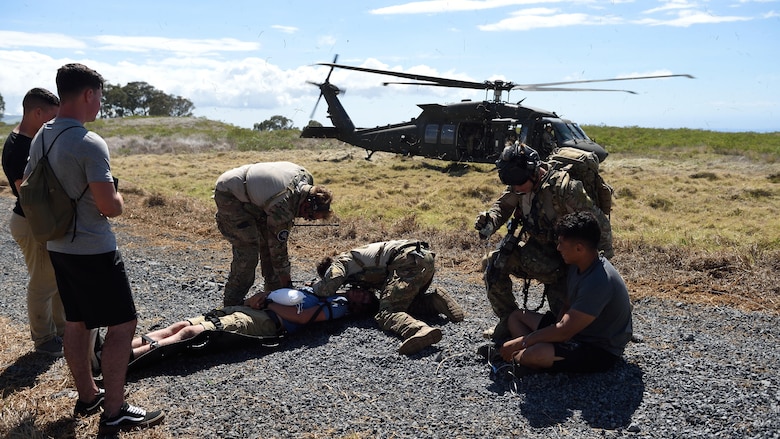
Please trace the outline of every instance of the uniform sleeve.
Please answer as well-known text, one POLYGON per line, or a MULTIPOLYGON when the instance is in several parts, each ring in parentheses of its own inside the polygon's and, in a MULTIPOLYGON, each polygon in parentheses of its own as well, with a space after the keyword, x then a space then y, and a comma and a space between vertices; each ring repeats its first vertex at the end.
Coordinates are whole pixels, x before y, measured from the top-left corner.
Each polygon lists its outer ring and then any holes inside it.
POLYGON ((325 274, 322 279, 317 282, 312 288, 317 296, 322 297, 329 297, 335 295, 335 292, 346 282, 347 272, 345 265, 336 258, 325 274))
POLYGON ((506 223, 512 215, 517 207, 520 206, 520 196, 519 196, 513 192, 508 187, 493 204, 489 210, 488 213, 494 225, 496 230, 506 223))
POLYGON ((271 263, 277 275, 290 275, 291 270, 290 266, 287 243, 293 227, 293 221, 295 217, 295 212, 292 207, 291 197, 289 195, 266 207, 267 221, 267 230, 266 237, 267 243, 271 257, 271 263))

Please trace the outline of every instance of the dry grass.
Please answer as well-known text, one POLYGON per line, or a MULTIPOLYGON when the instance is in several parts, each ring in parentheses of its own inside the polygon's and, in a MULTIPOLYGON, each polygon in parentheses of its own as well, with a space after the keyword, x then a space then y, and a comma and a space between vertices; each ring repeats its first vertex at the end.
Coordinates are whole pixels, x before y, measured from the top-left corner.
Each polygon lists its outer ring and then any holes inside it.
MULTIPOLYGON (((215 178, 226 169, 255 161, 291 160, 308 167, 318 181, 334 189, 337 226, 299 228, 291 237, 292 256, 332 254, 367 242, 414 236, 429 241, 437 251, 441 276, 463 272, 473 282, 480 282, 480 259, 492 245, 478 240, 470 225, 476 213, 488 206, 502 188, 488 165, 452 166, 439 162, 375 154, 373 162, 364 162, 361 151, 353 148, 324 149, 304 147, 296 150, 264 152, 209 152, 118 156, 112 163, 126 201, 126 214, 116 219, 117 226, 142 238, 127 245, 140 245, 145 239, 155 245, 184 250, 194 245, 226 256, 230 251, 213 224, 214 205, 209 198, 215 178)), ((613 221, 616 239, 615 264, 625 277, 634 300, 650 296, 683 302, 732 307, 748 311, 780 313, 780 225, 778 218, 779 166, 717 157, 680 158, 673 160, 613 155, 604 165, 605 178, 618 190, 613 221)), ((90 438, 97 429, 97 417, 78 422, 62 415, 71 412, 74 398, 72 382, 63 360, 43 364, 30 350, 27 329, 0 317, 0 385, 2 389, 0 436, 11 438, 90 438)), ((126 434, 122 437, 167 438, 177 436, 163 425, 147 432, 126 434)), ((131 399, 140 404, 150 403, 150 396, 134 383, 131 399)))

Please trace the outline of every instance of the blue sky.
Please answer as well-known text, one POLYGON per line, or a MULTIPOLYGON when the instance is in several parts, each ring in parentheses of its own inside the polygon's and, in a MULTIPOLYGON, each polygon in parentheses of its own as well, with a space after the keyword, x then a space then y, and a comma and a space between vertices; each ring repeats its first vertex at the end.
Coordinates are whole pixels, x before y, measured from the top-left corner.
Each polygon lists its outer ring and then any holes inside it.
MULTIPOLYGON (((550 110, 582 124, 705 129, 724 131, 780 131, 780 0, 667 1, 529 0, 371 1, 189 1, 170 0, 121 2, 67 1, 4 2, 0 9, 0 92, 6 101, 6 115, 21 114, 21 98, 32 86, 56 90, 54 79, 58 66, 77 61, 96 69, 113 85, 142 80, 165 92, 186 97, 195 104, 195 114, 247 128, 274 115, 289 117, 299 128, 308 122, 319 91, 305 81, 323 81, 328 69, 313 64, 331 61, 336 53, 340 63, 477 81, 503 79, 523 84, 684 72, 697 77, 615 83, 638 94, 585 92, 512 92, 507 100, 550 110)), ((406 121, 420 113, 417 104, 455 102, 465 98, 483 100, 486 94, 478 91, 410 86, 382 86, 383 76, 336 70, 330 81, 347 91, 341 100, 355 123, 363 127, 406 121)), ((313 118, 329 126, 323 100, 313 118)), ((603 88, 614 84, 593 84, 603 88)))

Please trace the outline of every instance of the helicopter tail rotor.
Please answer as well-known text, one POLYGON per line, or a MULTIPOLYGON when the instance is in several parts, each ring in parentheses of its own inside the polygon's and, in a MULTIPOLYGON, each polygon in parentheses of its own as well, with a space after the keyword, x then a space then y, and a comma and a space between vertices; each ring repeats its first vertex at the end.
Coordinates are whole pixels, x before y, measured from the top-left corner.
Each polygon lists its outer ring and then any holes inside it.
MULTIPOLYGON (((334 69, 332 65, 323 83, 316 83, 311 81, 307 81, 307 83, 314 85, 320 88, 320 93, 313 109, 310 116, 310 119, 313 119, 315 113, 319 103, 323 96, 322 87, 327 86, 333 87, 337 93, 345 93, 345 90, 339 89, 331 84, 330 85, 329 79, 334 69)), ((334 57, 332 64, 336 64, 339 55, 337 53, 334 57)))

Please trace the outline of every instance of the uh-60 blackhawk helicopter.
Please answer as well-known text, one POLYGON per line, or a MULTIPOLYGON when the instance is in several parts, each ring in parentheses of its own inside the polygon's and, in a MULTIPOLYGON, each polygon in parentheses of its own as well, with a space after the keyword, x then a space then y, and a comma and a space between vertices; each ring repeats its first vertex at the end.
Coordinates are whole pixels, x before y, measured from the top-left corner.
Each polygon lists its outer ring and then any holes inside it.
POLYGON ((678 77, 694 78, 687 74, 677 74, 605 79, 556 82, 535 84, 519 84, 499 80, 476 82, 337 64, 337 56, 332 63, 317 63, 331 68, 323 83, 309 82, 319 87, 321 93, 316 104, 324 97, 328 105, 328 115, 334 127, 306 126, 300 136, 306 138, 334 138, 366 150, 368 160, 376 150, 457 162, 494 163, 507 142, 519 141, 533 148, 545 159, 555 147, 567 146, 593 152, 603 161, 609 155, 603 147, 588 137, 577 123, 560 117, 554 112, 520 105, 522 101, 515 104, 502 101, 502 92, 514 90, 533 91, 603 91, 635 93, 627 90, 559 87, 564 85, 603 82, 678 77), (422 111, 417 117, 407 122, 357 129, 338 98, 342 90, 328 81, 334 68, 338 68, 404 78, 414 82, 384 82, 383 85, 395 84, 480 89, 493 92, 492 100, 475 101, 469 100, 447 104, 418 104, 422 111))

